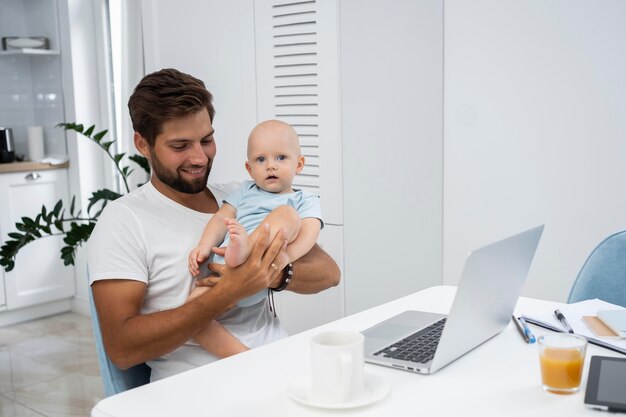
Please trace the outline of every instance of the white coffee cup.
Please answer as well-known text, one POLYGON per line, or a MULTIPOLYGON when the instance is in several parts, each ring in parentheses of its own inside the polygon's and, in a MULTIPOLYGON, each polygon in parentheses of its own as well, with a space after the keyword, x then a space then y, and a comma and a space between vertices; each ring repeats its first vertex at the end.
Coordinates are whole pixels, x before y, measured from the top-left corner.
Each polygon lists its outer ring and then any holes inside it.
POLYGON ((318 334, 311 339, 311 400, 327 403, 340 403, 352 401, 360 397, 364 391, 364 337, 361 333, 348 331, 331 331, 318 334))

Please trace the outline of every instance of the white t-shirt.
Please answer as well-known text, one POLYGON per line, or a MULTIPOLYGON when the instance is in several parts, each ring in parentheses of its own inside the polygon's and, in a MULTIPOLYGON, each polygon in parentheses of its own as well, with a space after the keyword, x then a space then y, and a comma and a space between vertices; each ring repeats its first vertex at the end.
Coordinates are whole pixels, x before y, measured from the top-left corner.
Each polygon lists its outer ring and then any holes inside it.
MULTIPOLYGON (((149 181, 143 186, 108 204, 100 217, 88 243, 88 258, 91 283, 105 279, 130 279, 146 283, 147 288, 141 315, 178 307, 184 303, 192 287, 193 280, 188 269, 188 254, 197 245, 206 224, 213 215, 195 211, 179 204, 160 193, 149 181)), ((247 307, 235 307, 217 319, 246 346, 253 348, 286 336, 279 322, 268 309, 264 302, 247 307)), ((189 342, 158 359, 147 362, 152 369, 152 382, 218 359, 193 342, 189 342)), ((226 195, 233 191, 237 183, 208 186, 220 205, 226 195)))

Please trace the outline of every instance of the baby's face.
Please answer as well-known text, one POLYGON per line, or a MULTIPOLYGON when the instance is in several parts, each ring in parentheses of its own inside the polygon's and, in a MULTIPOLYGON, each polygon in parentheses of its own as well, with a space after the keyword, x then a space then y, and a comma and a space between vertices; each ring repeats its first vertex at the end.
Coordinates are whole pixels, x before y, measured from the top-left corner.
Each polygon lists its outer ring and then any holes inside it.
POLYGON ((248 149, 248 160, 246 164, 246 168, 258 187, 266 191, 274 193, 287 193, 292 192, 292 185, 295 174, 300 173, 304 165, 304 158, 300 154, 300 149, 297 137, 289 127, 278 124, 270 124, 270 126, 259 126, 253 130, 249 138, 248 149))

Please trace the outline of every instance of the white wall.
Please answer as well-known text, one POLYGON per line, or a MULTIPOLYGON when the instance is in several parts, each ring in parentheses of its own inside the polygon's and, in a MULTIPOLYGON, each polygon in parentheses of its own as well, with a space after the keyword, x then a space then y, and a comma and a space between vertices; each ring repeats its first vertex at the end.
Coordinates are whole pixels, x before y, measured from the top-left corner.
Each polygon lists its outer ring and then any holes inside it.
POLYGON ((541 223, 546 227, 523 295, 564 301, 579 269, 591 249, 605 236, 626 226, 626 57, 624 46, 626 38, 626 2, 615 0, 528 0, 523 2, 510 0, 445 0, 444 223, 444 283, 455 284, 460 276, 465 254, 473 248, 541 223))
POLYGON ((208 90, 213 94, 216 113, 214 124, 216 131, 217 156, 211 172, 210 182, 222 182, 247 179, 248 175, 244 168, 248 133, 256 124, 257 117, 256 98, 253 1, 249 0, 213 1, 181 0, 161 0, 156 2, 142 1, 144 31, 146 74, 169 66, 188 73, 204 81, 208 90))
POLYGON ((442 238, 442 154, 443 6, 440 0, 393 2, 381 0, 341 0, 340 5, 340 45, 342 150, 343 156, 344 260, 346 312, 350 314, 431 286, 441 284, 442 238))

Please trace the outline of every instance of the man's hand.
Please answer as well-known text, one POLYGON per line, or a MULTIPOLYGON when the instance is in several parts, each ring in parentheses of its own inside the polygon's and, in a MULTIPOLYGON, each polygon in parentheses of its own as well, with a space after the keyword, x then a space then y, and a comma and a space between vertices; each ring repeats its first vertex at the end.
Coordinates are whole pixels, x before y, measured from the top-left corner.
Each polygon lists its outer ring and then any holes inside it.
MULTIPOLYGON (((259 291, 280 282, 282 275, 282 270, 287 263, 285 249, 287 242, 283 232, 278 233, 270 244, 269 239, 269 228, 268 224, 263 224, 256 242, 248 259, 238 267, 232 268, 225 265, 213 263, 209 264, 209 269, 222 277, 215 286, 230 296, 238 300, 254 294, 259 291)), ((201 281, 206 283, 210 282, 211 277, 201 281)))
POLYGON ((212 275, 210 276, 196 279, 195 284, 196 287, 214 287, 221 280, 221 276, 217 275, 212 275))
POLYGON ((282 251, 277 255, 275 264, 279 272, 274 278, 270 284, 268 288, 277 288, 281 283, 283 279, 284 269, 289 262, 289 257, 286 251, 282 251))

